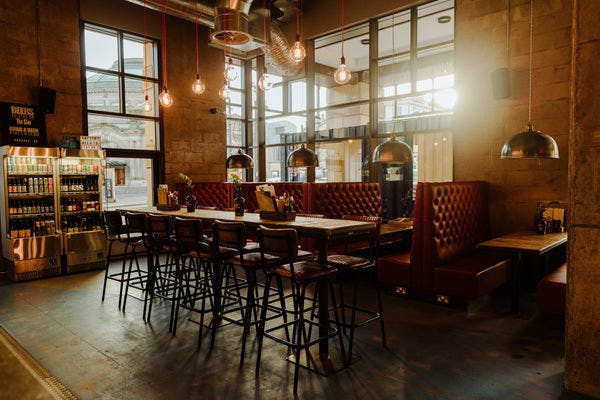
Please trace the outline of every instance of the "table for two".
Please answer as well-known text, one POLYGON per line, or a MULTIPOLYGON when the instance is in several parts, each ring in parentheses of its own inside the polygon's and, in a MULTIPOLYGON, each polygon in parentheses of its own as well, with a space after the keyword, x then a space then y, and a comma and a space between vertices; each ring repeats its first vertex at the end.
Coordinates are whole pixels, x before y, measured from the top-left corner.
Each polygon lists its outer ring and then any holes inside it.
MULTIPOLYGON (((322 218, 298 217, 293 221, 278 221, 261 219, 259 214, 247 213, 242 216, 235 216, 232 211, 223 211, 198 209, 193 212, 187 212, 183 209, 178 211, 161 211, 153 207, 133 207, 119 210, 123 212, 141 212, 201 219, 204 222, 211 223, 216 220, 244 222, 248 227, 257 228, 262 225, 272 228, 294 228, 299 235, 318 239, 318 259, 323 265, 327 263, 328 245, 329 241, 336 241, 354 235, 364 235, 376 229, 376 224, 371 222, 322 218)), ((320 340, 318 347, 318 356, 313 358, 313 363, 305 366, 319 373, 327 375, 336 371, 343 367, 338 350, 332 351, 327 340, 320 340)), ((329 309, 327 289, 327 285, 320 285, 319 290, 318 316, 320 325, 319 336, 325 337, 329 324, 329 309)))
POLYGON ((513 265, 511 269, 511 276, 512 294, 511 307, 513 312, 519 312, 520 278, 519 271, 523 270, 524 266, 523 260, 526 255, 533 255, 539 257, 546 255, 551 250, 567 242, 567 232, 550 233, 541 235, 531 231, 513 233, 499 237, 480 243, 477 247, 504 251, 512 253, 513 257, 513 265))

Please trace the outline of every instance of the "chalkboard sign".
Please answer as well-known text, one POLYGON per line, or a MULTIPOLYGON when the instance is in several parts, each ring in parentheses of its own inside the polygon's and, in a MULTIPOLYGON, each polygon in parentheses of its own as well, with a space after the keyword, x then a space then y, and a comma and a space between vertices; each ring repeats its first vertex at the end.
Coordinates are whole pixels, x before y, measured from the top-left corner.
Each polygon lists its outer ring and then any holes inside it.
POLYGON ((25 146, 38 146, 45 147, 47 144, 47 139, 45 125, 45 115, 40 110, 38 106, 0 102, 0 129, 2 140, 2 145, 25 146))

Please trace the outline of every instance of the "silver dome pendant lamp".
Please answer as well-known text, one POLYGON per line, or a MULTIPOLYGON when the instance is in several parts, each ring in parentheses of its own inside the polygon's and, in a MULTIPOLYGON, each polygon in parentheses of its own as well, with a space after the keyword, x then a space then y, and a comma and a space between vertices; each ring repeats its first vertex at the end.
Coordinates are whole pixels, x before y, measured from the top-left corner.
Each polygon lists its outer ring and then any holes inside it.
POLYGON ((533 51, 533 0, 530 0, 530 38, 529 61, 529 86, 528 109, 528 122, 526 130, 516 134, 506 141, 501 152, 501 159, 525 159, 529 158, 548 159, 555 159, 559 158, 558 146, 555 140, 550 136, 539 131, 534 130, 531 120, 532 108, 532 73, 533 51))

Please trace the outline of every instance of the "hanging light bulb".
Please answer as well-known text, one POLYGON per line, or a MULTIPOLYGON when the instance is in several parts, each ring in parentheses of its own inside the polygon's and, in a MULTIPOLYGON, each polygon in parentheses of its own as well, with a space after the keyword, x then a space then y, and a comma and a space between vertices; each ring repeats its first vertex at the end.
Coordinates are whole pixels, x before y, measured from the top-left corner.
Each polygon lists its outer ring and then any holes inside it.
POLYGON ((230 91, 227 82, 224 82, 224 84, 219 91, 218 94, 221 99, 226 100, 230 95, 230 91))
POLYGON ((349 82, 351 78, 351 74, 350 70, 346 67, 345 61, 345 57, 343 55, 340 60, 340 64, 334 73, 334 81, 341 85, 345 84, 349 82))
POLYGON ((147 113, 152 111, 152 104, 150 103, 148 95, 146 95, 145 98, 145 100, 142 105, 142 110, 147 113))
POLYGON ((238 76, 238 72, 236 68, 234 67, 231 56, 228 62, 225 67, 224 76, 227 81, 234 81, 236 80, 238 76))
POLYGON ((169 107, 173 104, 173 100, 172 96, 168 93, 166 86, 163 86, 163 89, 159 95, 159 101, 163 107, 169 107))
POLYGON ((273 83, 269 77, 269 75, 266 69, 265 69, 263 74, 261 76, 258 81, 258 85, 261 90, 266 91, 272 88, 273 87, 273 83))
POLYGON ((298 63, 302 61, 303 61, 306 56, 306 51, 304 47, 300 41, 300 37, 298 33, 296 36, 296 40, 293 46, 290 48, 289 53, 290 57, 293 61, 298 63))
POLYGON ((196 76, 196 79, 192 86, 193 93, 200 94, 204 93, 206 88, 202 81, 201 82, 200 76, 198 73, 196 76))

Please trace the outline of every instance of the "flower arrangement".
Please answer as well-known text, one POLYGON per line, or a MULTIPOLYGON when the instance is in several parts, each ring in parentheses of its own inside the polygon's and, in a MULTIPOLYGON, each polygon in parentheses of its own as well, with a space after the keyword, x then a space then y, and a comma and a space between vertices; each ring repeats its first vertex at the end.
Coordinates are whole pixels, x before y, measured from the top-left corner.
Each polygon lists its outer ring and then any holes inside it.
POLYGON ((238 173, 236 172, 231 172, 229 175, 229 177, 233 182, 235 188, 239 191, 239 190, 241 187, 242 179, 238 173))
POLYGON ((187 187, 192 187, 192 180, 186 175, 180 172, 178 175, 179 180, 184 182, 185 183, 187 187))

